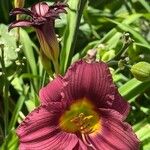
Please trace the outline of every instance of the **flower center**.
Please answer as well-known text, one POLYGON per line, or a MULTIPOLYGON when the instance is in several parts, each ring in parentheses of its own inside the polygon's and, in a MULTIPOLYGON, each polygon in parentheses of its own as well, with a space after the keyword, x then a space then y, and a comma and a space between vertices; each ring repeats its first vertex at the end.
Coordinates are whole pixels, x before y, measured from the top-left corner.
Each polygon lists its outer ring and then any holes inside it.
POLYGON ((59 125, 61 129, 67 132, 75 133, 76 132, 80 132, 82 134, 88 134, 95 133, 98 129, 99 131, 100 125, 100 118, 98 114, 94 109, 94 105, 90 103, 90 102, 87 98, 83 98, 83 99, 76 100, 70 107, 68 111, 67 109, 61 116, 59 120, 59 125))

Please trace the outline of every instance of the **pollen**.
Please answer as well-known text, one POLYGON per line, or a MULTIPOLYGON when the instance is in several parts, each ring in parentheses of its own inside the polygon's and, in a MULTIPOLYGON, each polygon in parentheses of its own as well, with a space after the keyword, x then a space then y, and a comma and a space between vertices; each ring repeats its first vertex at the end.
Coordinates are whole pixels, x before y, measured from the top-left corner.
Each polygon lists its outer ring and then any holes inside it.
POLYGON ((94 116, 90 115, 91 116, 86 116, 82 113, 80 114, 78 114, 80 115, 75 117, 70 121, 75 124, 79 131, 83 134, 89 134, 93 132, 93 130, 91 126, 90 127, 90 123, 92 119, 94 116))
POLYGON ((96 111, 94 106, 87 98, 83 98, 83 99, 76 100, 75 102, 71 104, 69 110, 66 110, 62 115, 59 120, 59 125, 62 130, 66 132, 75 133, 77 132, 83 134, 89 134, 96 133, 100 128, 101 124, 100 117, 96 111))

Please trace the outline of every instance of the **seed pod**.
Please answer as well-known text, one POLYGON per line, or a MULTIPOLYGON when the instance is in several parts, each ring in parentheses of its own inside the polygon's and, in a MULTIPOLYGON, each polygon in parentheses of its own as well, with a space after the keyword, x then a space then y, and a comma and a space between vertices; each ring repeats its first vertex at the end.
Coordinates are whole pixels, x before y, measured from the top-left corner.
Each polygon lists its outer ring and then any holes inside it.
POLYGON ((134 65, 131 67, 131 71, 134 77, 138 80, 142 81, 146 81, 150 80, 150 63, 144 62, 138 62, 138 63, 134 65))

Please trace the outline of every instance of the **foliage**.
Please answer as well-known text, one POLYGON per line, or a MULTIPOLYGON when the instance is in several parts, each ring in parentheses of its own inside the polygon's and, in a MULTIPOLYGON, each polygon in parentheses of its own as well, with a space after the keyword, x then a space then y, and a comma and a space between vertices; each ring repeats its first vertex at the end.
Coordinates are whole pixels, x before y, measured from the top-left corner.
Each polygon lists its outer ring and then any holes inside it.
MULTIPOLYGON (((134 78, 130 70, 131 66, 141 61, 150 62, 150 2, 145 0, 112 0, 111 2, 108 0, 67 0, 69 7, 67 15, 62 15, 60 20, 57 20, 56 25, 56 31, 59 36, 60 42, 61 52, 59 60, 61 65, 61 74, 64 74, 67 68, 75 61, 85 56, 87 51, 93 48, 97 50, 97 59, 107 62, 112 73, 114 81, 118 87, 121 94, 131 105, 132 110, 128 118, 128 122, 133 125, 134 130, 141 142, 141 150, 150 150, 150 80, 143 82, 134 78)), ((18 140, 14 130, 29 112, 39 105, 38 93, 40 88, 44 86, 54 76, 48 74, 44 69, 41 61, 39 57, 39 44, 36 36, 32 28, 20 29, 20 40, 16 39, 17 30, 15 29, 8 33, 7 28, 12 19, 9 16, 9 12, 12 8, 12 2, 8 0, 1 0, 0 5, 3 9, 0 8, 0 63, 0 133, 0 142, 2 150, 17 150, 18 140)), ((34 2, 25 1, 25 6, 28 7, 34 2)), ((50 65, 52 73, 53 75, 54 71, 52 65, 50 65)))

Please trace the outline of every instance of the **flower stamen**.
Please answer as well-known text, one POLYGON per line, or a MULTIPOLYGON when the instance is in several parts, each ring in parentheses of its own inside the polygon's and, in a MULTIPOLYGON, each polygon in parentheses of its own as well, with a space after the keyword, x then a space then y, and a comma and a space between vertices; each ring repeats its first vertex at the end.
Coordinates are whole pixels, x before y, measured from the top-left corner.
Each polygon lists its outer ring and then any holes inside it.
POLYGON ((90 126, 91 117, 92 118, 94 117, 91 115, 87 116, 86 117, 84 113, 80 113, 77 117, 76 115, 72 120, 71 118, 71 122, 75 124, 79 131, 83 134, 89 134, 93 132, 92 126, 91 128, 90 126))
POLYGON ((71 105, 69 109, 70 110, 67 110, 62 114, 60 118, 59 123, 61 129, 67 132, 76 133, 85 134, 89 135, 88 134, 96 133, 95 132, 100 129, 100 118, 98 114, 94 109, 95 108, 93 104, 91 104, 87 98, 83 98, 83 99, 76 100, 76 102, 71 105))
POLYGON ((85 145, 86 145, 94 150, 97 150, 93 144, 89 142, 89 141, 86 136, 86 134, 81 134, 82 138, 83 141, 85 145))

